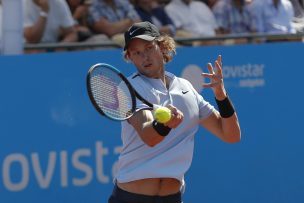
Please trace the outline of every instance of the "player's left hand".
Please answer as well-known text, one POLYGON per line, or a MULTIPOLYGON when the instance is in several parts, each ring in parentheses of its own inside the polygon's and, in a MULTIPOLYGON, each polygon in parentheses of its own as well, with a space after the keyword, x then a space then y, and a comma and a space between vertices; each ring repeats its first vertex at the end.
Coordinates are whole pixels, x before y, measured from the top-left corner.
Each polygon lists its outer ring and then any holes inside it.
POLYGON ((224 97, 223 100, 226 96, 226 94, 224 86, 222 68, 222 58, 220 54, 215 62, 215 69, 210 62, 207 66, 209 73, 202 73, 202 76, 210 79, 210 82, 208 83, 204 83, 203 86, 205 88, 212 88, 212 89, 214 93, 217 98, 221 98, 224 97))

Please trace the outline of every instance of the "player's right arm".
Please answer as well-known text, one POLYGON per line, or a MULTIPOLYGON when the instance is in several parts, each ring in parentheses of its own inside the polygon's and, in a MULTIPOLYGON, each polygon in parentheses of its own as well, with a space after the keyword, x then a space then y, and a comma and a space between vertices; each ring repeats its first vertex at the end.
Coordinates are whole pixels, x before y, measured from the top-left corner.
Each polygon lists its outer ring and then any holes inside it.
POLYGON ((161 142, 164 138, 164 137, 159 135, 154 129, 152 125, 152 123, 154 119, 152 112, 149 110, 143 110, 136 112, 128 121, 134 128, 144 143, 151 147, 155 146, 156 145, 161 142))
MULTIPOLYGON (((162 141, 165 137, 166 136, 161 136, 154 128, 152 124, 153 124, 154 118, 152 111, 148 110, 143 110, 136 112, 128 121, 134 128, 144 143, 151 147, 155 146, 156 145, 162 141)), ((183 119, 183 113, 180 111, 175 107, 171 105, 167 106, 171 111, 172 113, 171 119, 166 123, 164 125, 170 128, 175 128, 179 126, 183 119)))

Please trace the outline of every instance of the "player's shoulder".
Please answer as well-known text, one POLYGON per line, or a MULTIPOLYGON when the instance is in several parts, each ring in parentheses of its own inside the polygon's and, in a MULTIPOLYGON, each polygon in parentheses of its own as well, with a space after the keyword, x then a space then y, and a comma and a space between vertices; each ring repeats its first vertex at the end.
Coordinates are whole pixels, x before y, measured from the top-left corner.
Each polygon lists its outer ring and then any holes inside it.
POLYGON ((169 76, 172 81, 173 81, 173 85, 177 87, 183 88, 192 89, 192 85, 190 81, 184 78, 177 76, 174 75, 174 74, 167 72, 166 71, 166 76, 169 76))
POLYGON ((130 82, 133 87, 133 88, 137 89, 138 87, 143 86, 143 85, 145 82, 141 76, 140 73, 136 73, 138 72, 134 73, 127 77, 128 81, 130 82))
POLYGON ((136 72, 127 77, 127 79, 131 82, 140 80, 140 74, 136 72))
POLYGON ((190 85, 191 85, 190 81, 184 78, 180 77, 175 77, 175 80, 179 83, 183 85, 189 86, 190 85))

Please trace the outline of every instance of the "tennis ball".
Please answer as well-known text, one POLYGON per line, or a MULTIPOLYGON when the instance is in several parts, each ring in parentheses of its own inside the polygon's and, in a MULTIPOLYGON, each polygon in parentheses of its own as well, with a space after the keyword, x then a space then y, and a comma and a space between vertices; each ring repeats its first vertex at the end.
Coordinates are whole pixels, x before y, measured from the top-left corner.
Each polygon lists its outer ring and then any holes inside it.
POLYGON ((155 118, 157 122, 161 123, 165 123, 169 121, 171 118, 171 110, 166 107, 161 107, 157 108, 154 112, 154 118, 155 118))

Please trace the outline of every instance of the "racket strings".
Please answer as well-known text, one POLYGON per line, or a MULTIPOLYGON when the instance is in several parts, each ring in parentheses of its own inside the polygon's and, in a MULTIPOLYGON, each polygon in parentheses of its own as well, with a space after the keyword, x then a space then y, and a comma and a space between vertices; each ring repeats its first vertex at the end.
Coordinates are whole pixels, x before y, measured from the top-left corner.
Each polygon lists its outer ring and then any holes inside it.
POLYGON ((122 120, 128 117, 132 114, 132 96, 128 87, 126 84, 117 73, 110 69, 104 68, 95 69, 95 71, 92 75, 91 80, 91 89, 95 100, 97 104, 102 110, 108 116, 115 119, 122 120))

